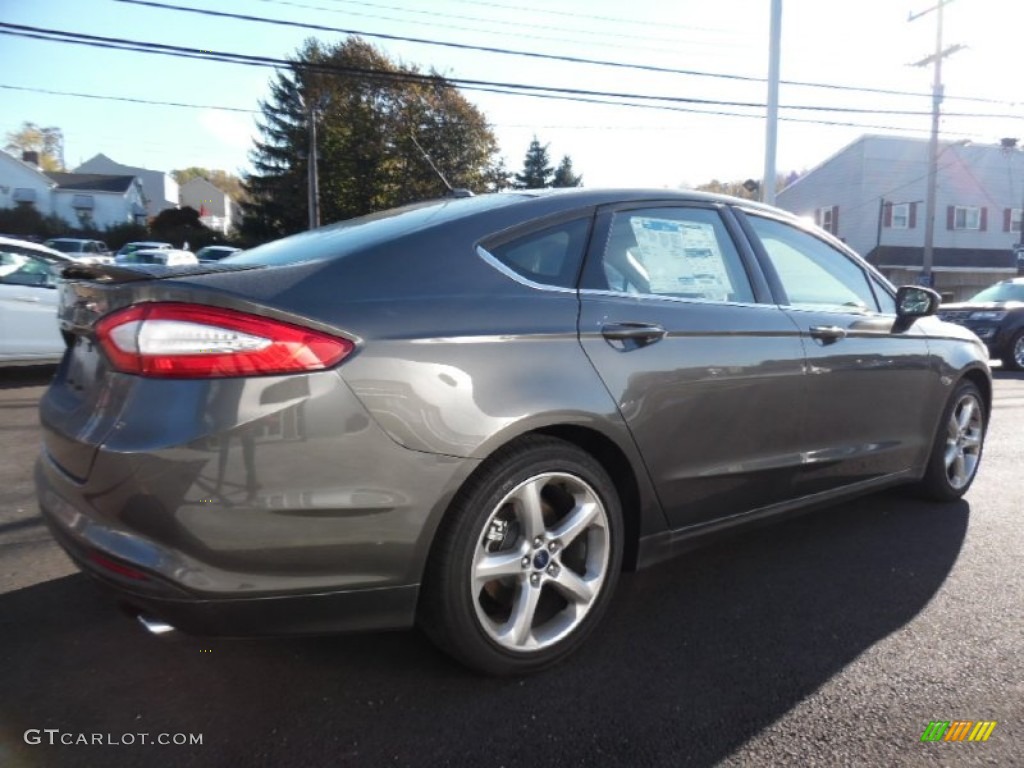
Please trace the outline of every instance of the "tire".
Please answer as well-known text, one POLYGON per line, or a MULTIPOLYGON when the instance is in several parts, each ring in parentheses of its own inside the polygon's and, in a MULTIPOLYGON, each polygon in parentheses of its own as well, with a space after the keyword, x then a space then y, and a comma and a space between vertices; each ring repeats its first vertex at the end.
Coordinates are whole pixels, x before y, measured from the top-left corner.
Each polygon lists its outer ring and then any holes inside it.
POLYGON ((956 386, 943 412, 926 472, 917 489, 922 496, 933 501, 951 501, 961 498, 967 491, 975 478, 982 454, 986 429, 985 419, 986 411, 980 392, 973 383, 962 379, 956 386))
POLYGON ((1016 333, 1009 345, 1006 354, 1002 357, 1003 367, 1009 370, 1020 371, 1024 370, 1024 328, 1016 333))
POLYGON ((470 668, 491 675, 529 674, 560 661, 578 648, 601 619, 613 593, 622 564, 623 528, 620 502, 612 481, 596 459, 571 443, 544 436, 528 436, 498 451, 474 474, 453 501, 440 528, 425 573, 419 613, 420 626, 437 646, 470 668))

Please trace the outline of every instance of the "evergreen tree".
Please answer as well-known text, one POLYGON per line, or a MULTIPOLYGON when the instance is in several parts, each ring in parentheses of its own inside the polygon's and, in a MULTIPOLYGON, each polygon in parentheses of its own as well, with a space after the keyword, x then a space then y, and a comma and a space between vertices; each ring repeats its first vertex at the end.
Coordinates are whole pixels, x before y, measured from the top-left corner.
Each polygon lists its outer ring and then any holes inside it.
POLYGON ((538 139, 534 136, 527 151, 524 161, 523 172, 515 175, 515 187, 521 189, 539 189, 551 186, 551 180, 555 170, 549 165, 548 150, 548 145, 541 145, 538 139))
POLYGON ((262 103, 261 137, 250 154, 254 170, 244 181, 250 199, 244 206, 243 233, 249 240, 266 240, 306 229, 308 218, 309 122, 311 111, 316 119, 321 220, 324 224, 407 203, 446 195, 448 189, 423 155, 424 151, 452 186, 482 191, 488 187, 495 167, 496 141, 483 115, 438 73, 422 74, 417 68, 392 62, 382 51, 354 36, 337 45, 325 45, 310 39, 297 53, 290 68, 277 73, 271 84, 270 97, 262 103))
POLYGON ((583 176, 574 174, 572 161, 569 155, 564 155, 558 167, 555 172, 551 186, 556 188, 575 187, 582 186, 583 176))

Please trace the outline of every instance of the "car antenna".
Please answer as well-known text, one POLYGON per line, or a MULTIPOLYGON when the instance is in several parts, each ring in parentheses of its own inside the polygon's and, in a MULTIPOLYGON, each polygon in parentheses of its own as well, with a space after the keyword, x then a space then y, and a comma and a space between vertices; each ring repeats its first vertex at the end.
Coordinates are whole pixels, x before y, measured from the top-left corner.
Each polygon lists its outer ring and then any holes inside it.
POLYGON ((463 198, 475 196, 471 190, 463 188, 453 188, 439 168, 435 164, 427 152, 420 144, 412 133, 410 133, 410 138, 432 169, 437 175, 448 190, 451 197, 463 198))

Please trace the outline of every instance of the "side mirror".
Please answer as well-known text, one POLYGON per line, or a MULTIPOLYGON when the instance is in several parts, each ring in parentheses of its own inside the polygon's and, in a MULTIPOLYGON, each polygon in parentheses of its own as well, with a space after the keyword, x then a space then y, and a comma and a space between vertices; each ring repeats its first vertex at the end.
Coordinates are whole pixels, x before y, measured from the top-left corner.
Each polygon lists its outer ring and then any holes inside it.
POLYGON ((941 296, 935 291, 929 288, 911 285, 898 287, 896 298, 896 309, 897 317, 903 319, 910 319, 934 315, 937 311, 941 301, 941 296))

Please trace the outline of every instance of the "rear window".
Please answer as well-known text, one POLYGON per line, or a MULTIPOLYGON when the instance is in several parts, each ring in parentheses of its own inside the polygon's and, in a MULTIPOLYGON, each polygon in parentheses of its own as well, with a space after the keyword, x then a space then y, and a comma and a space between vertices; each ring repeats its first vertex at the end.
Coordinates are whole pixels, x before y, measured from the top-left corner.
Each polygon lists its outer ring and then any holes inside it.
POLYGON ((524 195, 506 193, 467 198, 446 199, 415 204, 376 213, 284 238, 224 259, 224 263, 276 266, 334 258, 406 235, 412 232, 466 216, 510 205, 528 198, 524 195))

